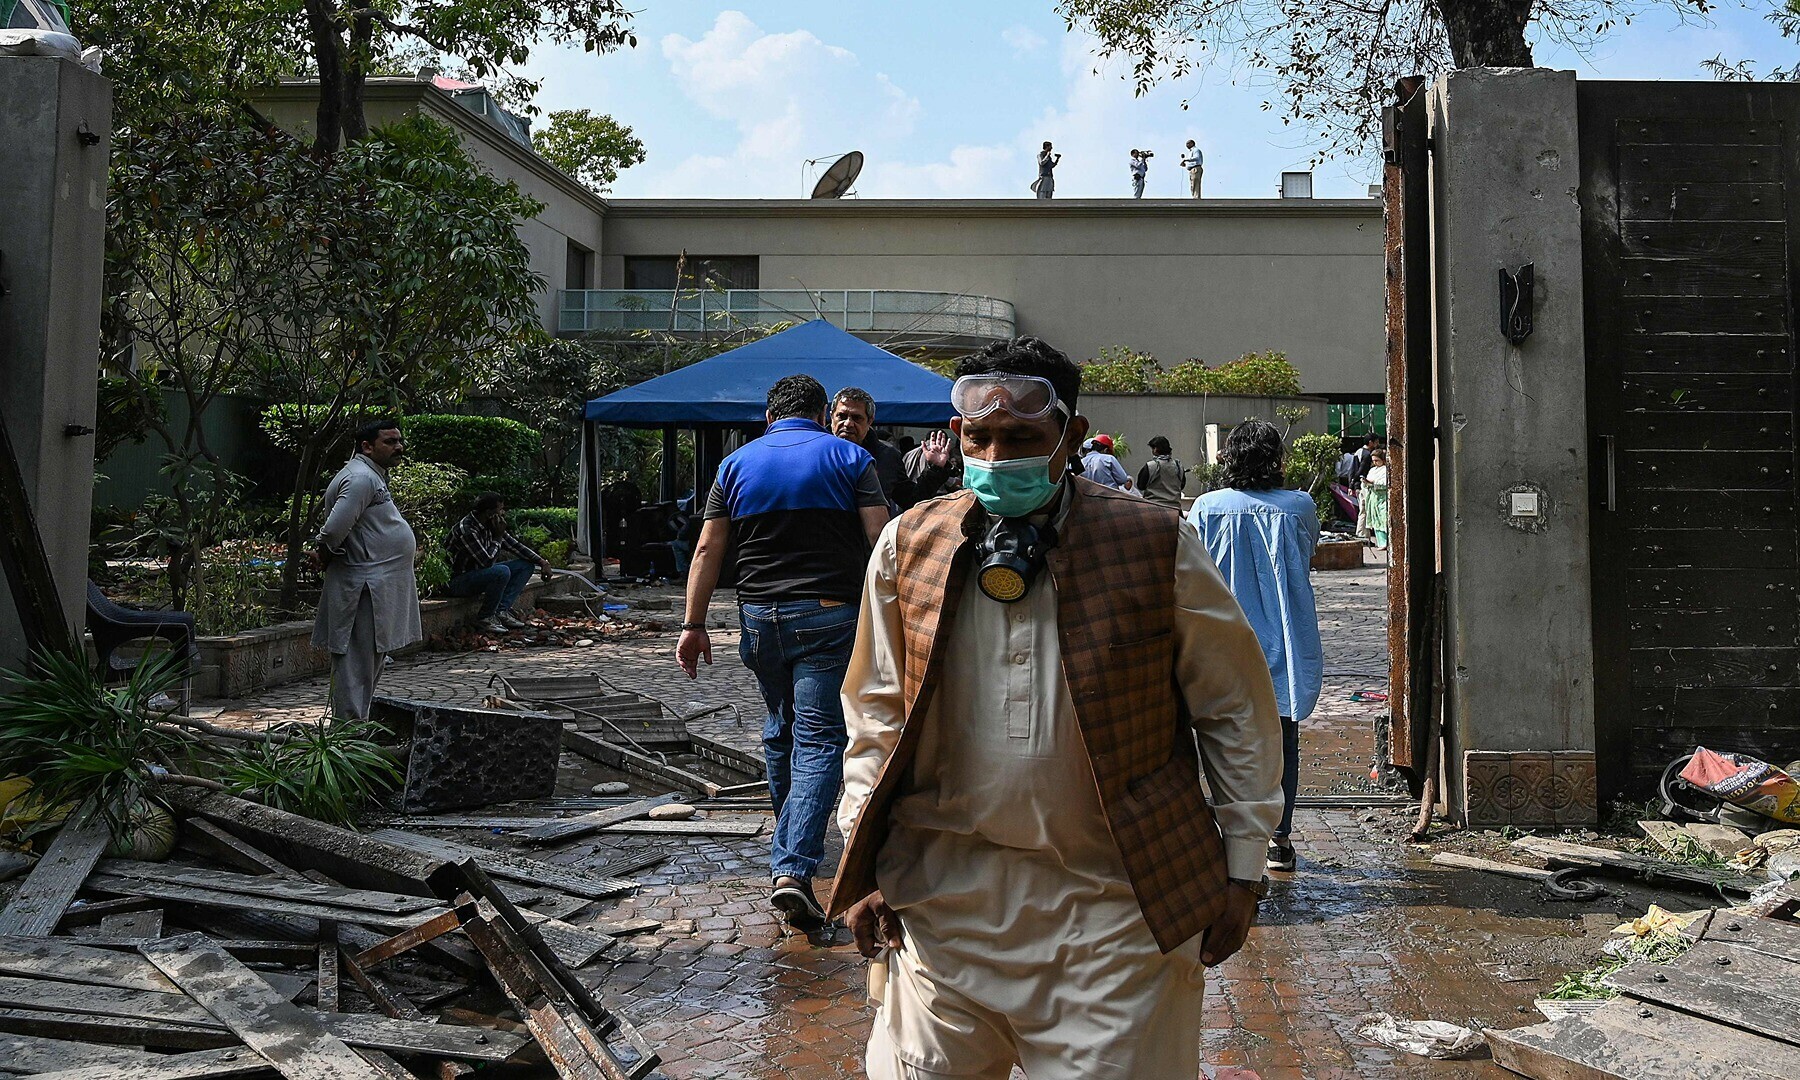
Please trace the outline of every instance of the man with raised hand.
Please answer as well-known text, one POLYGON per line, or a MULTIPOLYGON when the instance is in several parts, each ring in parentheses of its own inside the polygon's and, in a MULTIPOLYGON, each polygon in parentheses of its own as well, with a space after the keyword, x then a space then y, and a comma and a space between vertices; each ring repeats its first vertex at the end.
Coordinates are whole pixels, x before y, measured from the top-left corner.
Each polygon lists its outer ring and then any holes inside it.
POLYGON ((843 698, 850 734, 839 823, 848 838, 832 899, 871 965, 869 994, 879 1005, 866 1057, 871 1079, 1005 1078, 1016 1064, 1034 1080, 1189 1080, 1198 1074, 1204 966, 1220 963, 1242 946, 1265 888, 1264 851, 1281 811, 1280 736, 1273 690, 1256 638, 1192 527, 1173 510, 1064 473, 1089 426, 1075 411, 1081 373, 1064 354, 1029 336, 993 345, 959 363, 952 396, 963 457, 964 490, 917 506, 884 528, 869 566, 843 698), (1213 800, 1201 788, 1203 760, 1213 800))

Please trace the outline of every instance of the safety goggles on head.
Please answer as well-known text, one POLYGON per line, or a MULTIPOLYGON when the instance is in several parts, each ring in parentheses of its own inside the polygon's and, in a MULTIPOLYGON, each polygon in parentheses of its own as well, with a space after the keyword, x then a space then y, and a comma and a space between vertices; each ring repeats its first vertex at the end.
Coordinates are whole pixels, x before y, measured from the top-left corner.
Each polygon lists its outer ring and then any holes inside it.
POLYGON ((1001 408, 1020 420, 1033 421, 1042 419, 1054 411, 1060 411, 1066 420, 1071 415, 1068 407, 1060 401, 1052 384, 1041 377, 1004 373, 961 376, 952 387, 951 402, 956 412, 966 420, 978 420, 1001 408))

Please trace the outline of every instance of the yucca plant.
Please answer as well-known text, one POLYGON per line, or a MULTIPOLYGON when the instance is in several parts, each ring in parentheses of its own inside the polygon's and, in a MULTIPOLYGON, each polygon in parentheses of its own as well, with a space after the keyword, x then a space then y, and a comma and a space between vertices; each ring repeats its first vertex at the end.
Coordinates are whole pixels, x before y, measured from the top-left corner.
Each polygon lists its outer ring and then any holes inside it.
POLYGON ((385 729, 368 720, 341 720, 334 723, 321 722, 284 729, 283 741, 262 743, 234 753, 224 766, 224 779, 229 789, 279 809, 337 823, 349 823, 360 809, 398 785, 403 777, 391 756, 372 738, 385 729))
POLYGON ((57 808, 87 805, 105 816, 116 836, 123 832, 128 813, 169 770, 156 768, 186 754, 186 740, 164 723, 163 714, 149 705, 152 699, 177 687, 184 676, 181 658, 169 652, 151 656, 137 666, 124 684, 108 686, 82 657, 40 650, 32 671, 0 673, 12 690, 0 698, 0 777, 18 775, 31 780, 33 801, 49 816, 57 808))

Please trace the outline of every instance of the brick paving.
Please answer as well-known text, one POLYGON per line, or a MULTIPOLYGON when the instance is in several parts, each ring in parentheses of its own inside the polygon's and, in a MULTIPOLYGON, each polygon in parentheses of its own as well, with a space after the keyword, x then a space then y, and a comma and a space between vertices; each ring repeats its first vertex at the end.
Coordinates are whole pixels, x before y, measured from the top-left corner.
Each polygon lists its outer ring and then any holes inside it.
MULTIPOLYGON (((1221 1080, 1392 1077, 1497 1077, 1511 1075, 1488 1062, 1433 1062, 1373 1046, 1355 1035, 1361 1018, 1372 1011, 1479 1026, 1518 1026, 1536 1021, 1528 1003, 1564 972, 1594 963, 1597 940, 1625 908, 1606 904, 1547 909, 1523 883, 1432 869, 1406 840, 1410 810, 1301 810, 1295 823, 1301 870, 1278 885, 1244 951, 1211 973, 1204 1042, 1207 1075, 1221 1080)), ((667 862, 635 875, 641 886, 628 899, 596 905, 575 918, 645 916, 664 922, 657 932, 627 939, 584 970, 608 1004, 633 1020, 666 1061, 659 1075, 669 1078, 858 1077, 871 1013, 864 1003, 863 963, 841 930, 807 938, 786 930, 766 907, 766 840, 618 835, 593 838, 557 852, 555 861, 593 865, 651 845, 670 854, 667 862)), ((644 631, 581 649, 516 649, 456 655, 425 653, 399 660, 383 682, 384 692, 452 701, 478 702, 495 673, 599 673, 623 687, 651 694, 682 710, 730 702, 741 711, 707 718, 710 732, 746 748, 756 746, 759 715, 754 679, 737 663, 734 631, 715 632, 716 665, 689 683, 671 662, 673 633, 644 631)), ((1350 699, 1355 691, 1385 691, 1384 571, 1378 568, 1315 576, 1326 639, 1327 685, 1319 713, 1303 729, 1304 791, 1317 794, 1365 789, 1372 749, 1372 723, 1385 705, 1350 699)), ((269 722, 315 714, 323 680, 308 680, 244 702, 211 703, 233 719, 269 722)), ((491 835, 461 833, 469 843, 504 843, 491 835)), ((729 603, 712 614, 729 621, 729 603)))

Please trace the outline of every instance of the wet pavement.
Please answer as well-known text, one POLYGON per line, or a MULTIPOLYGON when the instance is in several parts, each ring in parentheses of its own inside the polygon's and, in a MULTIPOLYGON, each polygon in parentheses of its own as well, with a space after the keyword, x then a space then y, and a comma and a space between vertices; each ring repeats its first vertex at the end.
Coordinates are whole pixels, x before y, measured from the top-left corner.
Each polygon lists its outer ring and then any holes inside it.
MULTIPOLYGON (((1356 1035, 1360 1019, 1372 1012, 1476 1026, 1516 1027, 1538 1020, 1529 1003, 1566 971, 1592 966, 1604 934, 1624 916, 1643 911, 1642 896, 1578 904, 1540 902, 1530 883, 1429 866, 1430 849, 1409 844, 1410 809, 1300 810, 1295 821, 1299 872, 1281 876, 1244 951, 1212 972, 1206 1008, 1205 1068, 1222 1080, 1393 1077, 1499 1077, 1512 1075, 1486 1061, 1434 1062, 1374 1046, 1356 1035)), ((810 939, 787 931, 767 909, 766 839, 641 836, 595 837, 557 852, 554 861, 592 865, 649 846, 671 854, 660 866, 632 875, 642 885, 631 898, 597 905, 574 918, 648 916, 664 924, 650 935, 628 938, 585 970, 609 1005, 634 1021, 666 1060, 660 1075, 670 1078, 857 1077, 871 1013, 864 1003, 863 963, 842 931, 810 939)), ((703 704, 734 703, 741 714, 709 717, 707 730, 745 748, 757 746, 755 682, 736 660, 735 632, 714 633, 716 665, 690 684, 671 661, 673 633, 657 632, 603 641, 588 649, 504 649, 494 653, 418 654, 398 661, 383 682, 383 692, 448 701, 479 702, 493 673, 574 674, 592 671, 689 712, 703 704)), ((1327 685, 1319 714, 1303 728, 1304 793, 1367 791, 1374 719, 1386 706, 1351 694, 1386 690, 1383 573, 1367 570, 1314 575, 1326 637, 1327 685)), ((308 680, 245 702, 211 703, 232 719, 270 721, 316 715, 323 680, 308 680)), ((495 837, 466 832, 445 834, 475 843, 503 843, 495 837)), ((730 620, 728 603, 712 614, 730 620)))

